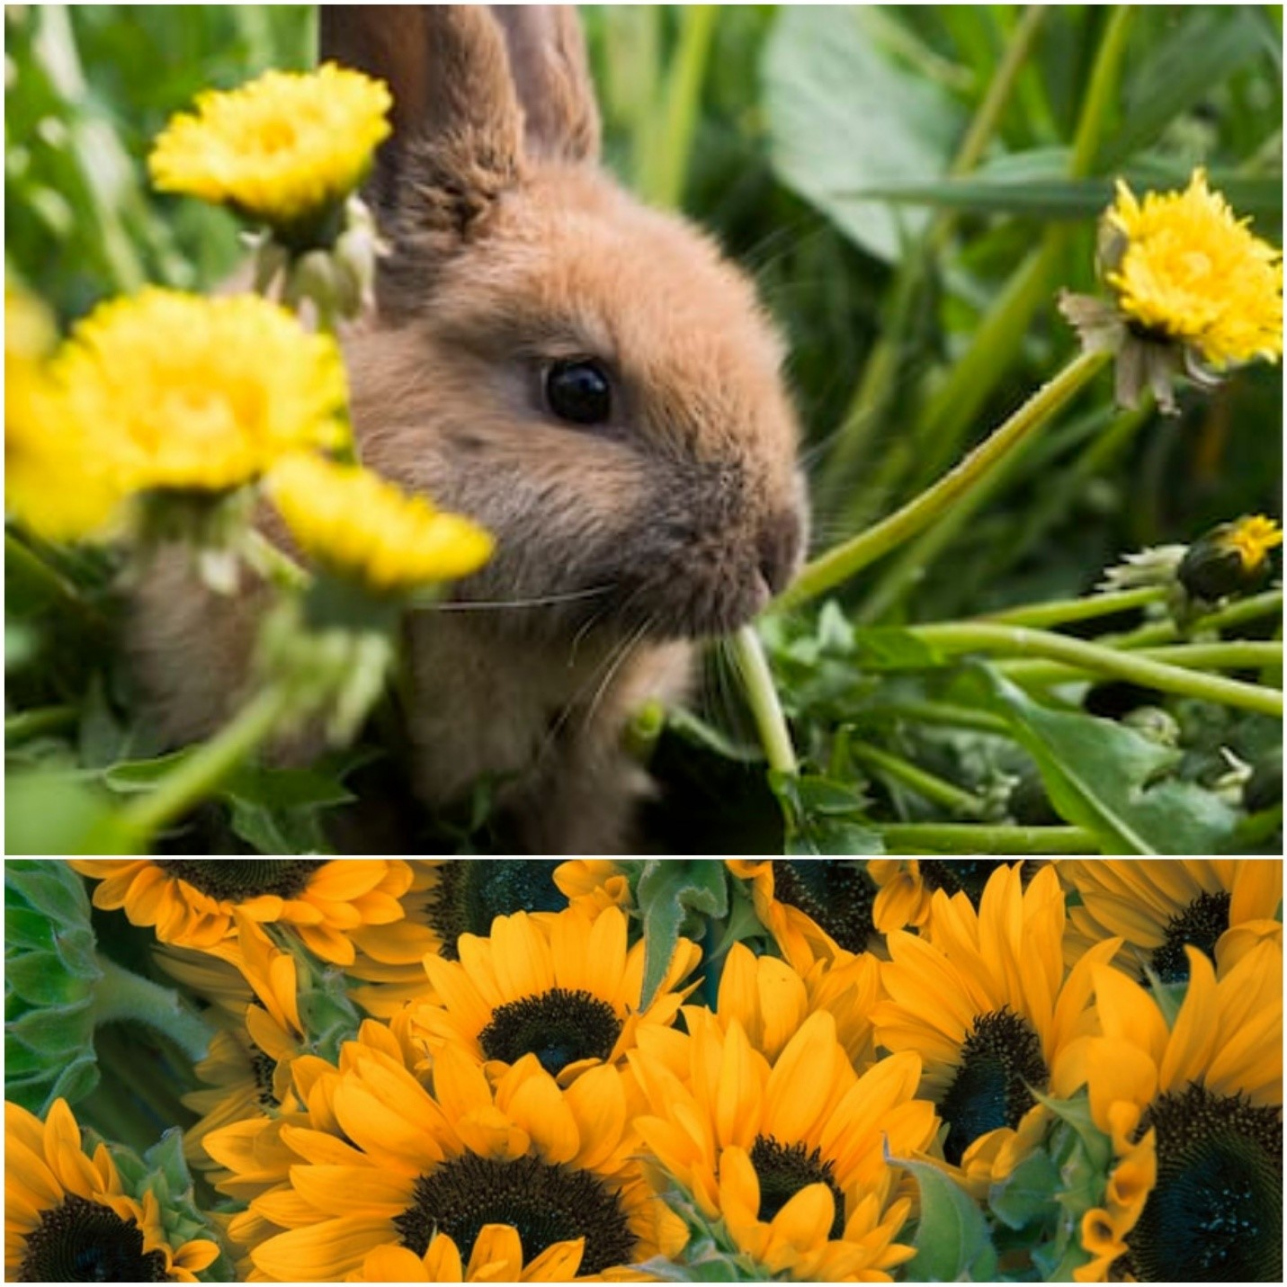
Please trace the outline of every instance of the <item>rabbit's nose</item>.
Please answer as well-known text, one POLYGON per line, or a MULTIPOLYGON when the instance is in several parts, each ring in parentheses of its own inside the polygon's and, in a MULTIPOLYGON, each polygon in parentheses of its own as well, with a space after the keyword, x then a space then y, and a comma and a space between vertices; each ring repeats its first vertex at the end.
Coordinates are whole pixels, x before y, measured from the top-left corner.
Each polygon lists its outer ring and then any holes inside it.
POLYGON ((785 588, 797 569, 802 545, 802 525, 799 515, 792 510, 783 510, 770 515, 761 529, 758 540, 758 569, 771 592, 775 595, 785 588))

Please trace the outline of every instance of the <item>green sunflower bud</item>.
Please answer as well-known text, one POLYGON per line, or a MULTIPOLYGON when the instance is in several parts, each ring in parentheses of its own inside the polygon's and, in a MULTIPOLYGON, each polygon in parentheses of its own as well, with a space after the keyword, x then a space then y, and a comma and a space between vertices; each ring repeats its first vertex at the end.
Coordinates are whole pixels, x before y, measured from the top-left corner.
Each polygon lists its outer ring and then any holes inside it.
MULTIPOLYGON (((100 1143, 107 1144, 126 1194, 142 1203, 146 1193, 151 1192, 156 1198, 166 1241, 174 1248, 194 1239, 206 1239, 224 1246, 219 1230, 198 1208, 192 1179, 183 1153, 182 1132, 176 1128, 166 1131, 158 1142, 141 1155, 119 1143, 104 1140, 92 1127, 82 1127, 87 1153, 92 1154, 100 1143)), ((234 1281, 235 1274, 225 1250, 214 1263, 200 1274, 203 1280, 217 1282, 234 1281)))
POLYGON ((90 905, 80 877, 61 861, 11 860, 5 864, 5 1056, 6 1097, 42 1116, 59 1096, 73 1104, 94 1089, 99 1078, 93 1042, 95 994, 103 974, 95 953, 95 937, 90 925, 90 905))

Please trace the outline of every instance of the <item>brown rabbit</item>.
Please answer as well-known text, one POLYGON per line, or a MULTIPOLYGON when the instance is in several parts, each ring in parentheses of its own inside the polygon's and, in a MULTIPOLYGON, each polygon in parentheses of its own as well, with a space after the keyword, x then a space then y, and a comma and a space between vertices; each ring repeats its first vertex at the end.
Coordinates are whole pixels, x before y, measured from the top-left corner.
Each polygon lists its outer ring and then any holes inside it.
MULTIPOLYGON (((648 783, 620 746, 627 717, 650 696, 674 701, 687 685, 695 641, 748 622, 797 567, 805 524, 795 418, 779 374, 783 350, 747 279, 685 221, 640 206, 598 167, 599 121, 575 11, 548 6, 321 6, 321 54, 386 79, 394 95, 394 134, 382 149, 368 189, 390 250, 379 271, 376 316, 345 342, 362 460, 381 473, 485 524, 497 538, 497 554, 481 572, 455 587, 453 602, 408 616, 404 634, 412 692, 407 725, 417 794, 434 806, 459 798, 482 773, 498 774, 515 844, 535 853, 616 852, 630 845, 632 804, 648 783)), ((180 587, 177 567, 162 567, 143 593, 135 647, 164 725, 176 739, 204 735, 231 711, 243 687, 260 591, 227 602, 180 587)))

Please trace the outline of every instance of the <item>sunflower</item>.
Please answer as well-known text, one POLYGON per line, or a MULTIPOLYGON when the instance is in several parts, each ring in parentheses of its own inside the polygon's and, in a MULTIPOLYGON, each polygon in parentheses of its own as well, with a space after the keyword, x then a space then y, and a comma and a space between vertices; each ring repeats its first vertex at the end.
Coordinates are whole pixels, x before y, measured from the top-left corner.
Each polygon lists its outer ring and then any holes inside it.
POLYGON ((211 1088, 186 1094, 181 1102, 201 1115, 201 1120, 184 1133, 184 1150, 189 1160, 198 1165, 212 1164, 202 1142, 208 1133, 230 1123, 276 1111, 290 1097, 292 1061, 307 1050, 304 1024, 299 1013, 297 967, 291 954, 278 950, 256 924, 236 912, 237 934, 235 949, 223 943, 215 951, 228 954, 225 967, 241 980, 246 996, 233 1027, 216 1032, 206 1058, 196 1064, 195 1074, 211 1088))
MULTIPOLYGON (((976 906, 992 873, 1005 863, 1005 859, 871 859, 867 869, 877 888, 872 915, 876 927, 882 934, 911 925, 919 927, 925 925, 929 917, 933 892, 942 888, 949 896, 964 891, 976 906)), ((1025 880, 1033 874, 1040 860, 1031 860, 1022 864, 1025 880)))
POLYGON ((1067 1043, 1087 1032, 1092 966, 1109 958, 1121 941, 1098 943, 1065 979, 1062 945, 1065 916, 1064 898, 1053 867, 1042 868, 1024 891, 1018 864, 1000 866, 989 879, 977 910, 963 891, 950 898, 941 890, 934 894, 927 938, 896 930, 887 938, 891 960, 880 966, 886 997, 872 1011, 877 1043, 892 1051, 916 1051, 925 1062, 922 1089, 937 1105, 948 1126, 943 1155, 973 1188, 1004 1177, 1040 1137, 1046 1121, 1031 1091, 1048 1089, 1051 1066, 1067 1043))
POLYGON ((553 881, 572 904, 585 899, 589 906, 599 910, 612 904, 624 908, 633 905, 629 880, 620 863, 610 860, 579 859, 566 861, 555 866, 553 881))
POLYGON ((1094 967, 1095 1004, 1103 1034, 1072 1042, 1055 1071, 1064 1091, 1086 1083, 1094 1124, 1112 1140, 1113 1168, 1105 1189, 1104 1206, 1087 1211, 1081 1226, 1082 1245, 1092 1258, 1073 1275, 1082 1282, 1127 1274, 1141 1280, 1282 1281, 1282 947, 1262 940, 1219 980, 1207 955, 1187 946, 1189 980, 1185 998, 1170 1027, 1154 996, 1120 972, 1104 965, 1094 967))
POLYGON ((582 907, 572 907, 542 922, 524 912, 494 919, 488 939, 464 934, 458 940, 459 962, 427 957, 423 963, 439 1002, 416 1005, 411 1018, 434 1054, 452 1044, 482 1062, 510 1064, 533 1052, 545 1069, 565 1083, 596 1062, 619 1063, 645 1027, 671 1024, 689 990, 675 990, 701 959, 697 945, 680 938, 657 996, 646 1010, 639 1010, 646 948, 642 940, 627 950, 627 916, 613 905, 595 916, 582 907))
POLYGON ((818 1010, 827 1010, 836 1022, 837 1037, 855 1068, 864 1068, 875 1060, 874 1031, 870 1014, 880 994, 879 965, 875 957, 865 953, 830 966, 824 961, 816 961, 803 977, 786 962, 771 956, 756 957, 743 943, 737 943, 730 949, 720 979, 716 1014, 725 1029, 733 1021, 739 1022, 754 1048, 773 1063, 807 1017, 818 1010))
MULTIPOLYGON (((305 1094, 310 1107, 308 1124, 283 1124, 279 1141, 295 1155, 285 1180, 252 1199, 248 1217, 233 1221, 233 1235, 251 1243, 250 1256, 259 1276, 278 1281, 333 1280, 410 1265, 397 1249, 405 1249, 436 1273, 504 1256, 513 1280, 575 1273, 619 1275, 635 1261, 678 1253, 687 1238, 682 1224, 645 1185, 628 1117, 625 1077, 607 1063, 589 1070, 564 1091, 530 1054, 508 1067, 493 1085, 475 1059, 451 1045, 437 1054, 427 1086, 411 1072, 406 1049, 389 1033, 380 1043, 368 1032, 366 1042, 346 1043, 337 1069, 314 1081, 305 1094), (515 1238, 483 1231, 494 1224, 512 1228, 515 1238), (254 1242, 253 1220, 272 1235, 254 1242)), ((211 1140, 211 1150, 256 1167, 254 1148, 223 1149, 235 1126, 211 1140)))
POLYGON ((771 930, 784 956, 803 974, 817 958, 830 960, 862 952, 878 940, 872 916, 877 888, 868 871, 868 862, 855 860, 725 860, 732 874, 752 881, 755 909, 762 923, 771 930))
POLYGON ((6 1279, 37 1282, 90 1281, 197 1281, 196 1275, 219 1258, 219 1245, 207 1239, 190 1240, 175 1248, 166 1239, 157 1198, 149 1189, 140 1202, 124 1193, 118 1172, 106 1145, 99 1143, 91 1160, 83 1151, 79 1128, 66 1100, 56 1099, 44 1123, 16 1104, 5 1102, 6 1225, 6 1279))
POLYGON ((573 1280, 584 1252, 585 1237, 554 1244, 525 1264, 519 1232, 513 1225, 487 1224, 478 1232, 467 1264, 462 1264, 460 1252, 454 1240, 446 1233, 435 1233, 421 1257, 404 1246, 381 1246, 367 1253, 362 1269, 349 1275, 347 1280, 361 1282, 557 1282, 573 1280))
POLYGON ((1067 889, 1081 900, 1069 909, 1070 928, 1065 945, 1066 960, 1074 961, 1091 945, 1113 934, 1126 940, 1116 964, 1144 980, 1146 966, 1164 983, 1183 981, 1189 972, 1185 947, 1194 945, 1225 970, 1265 936, 1281 940, 1282 862, 1274 859, 1118 859, 1087 861, 1060 860, 1058 872, 1067 889))
POLYGON ((154 926, 162 943, 204 950, 213 948, 235 933, 234 915, 239 912, 252 922, 288 925, 311 951, 330 964, 351 965, 356 955, 349 934, 362 926, 387 925, 402 918, 403 910, 398 898, 412 882, 411 870, 405 861, 369 859, 86 859, 70 861, 76 870, 98 882, 93 893, 94 906, 108 910, 123 909, 132 924, 154 926))
POLYGON ((707 1221, 721 1221, 736 1248, 769 1273, 799 1280, 889 1280, 889 1270, 911 1258, 914 1250, 895 1241, 911 1209, 911 1198, 900 1192, 903 1174, 886 1159, 916 1155, 932 1141, 938 1123, 932 1104, 914 1099, 921 1063, 913 1053, 890 1056, 859 1077, 836 1037, 835 1019, 823 1010, 808 1017, 772 1062, 754 1048, 737 1018, 723 1025, 705 1009, 685 1007, 690 1036, 658 1028, 640 1034, 640 1045, 627 1058, 651 1110, 634 1123, 658 1166, 688 1194, 707 1221))
MULTIPOLYGON (((495 918, 524 911, 540 922, 568 906, 571 895, 562 892, 554 877, 562 868, 574 865, 552 860, 526 859, 410 859, 413 881, 401 898, 405 918, 394 925, 357 929, 350 934, 359 955, 346 973, 371 985, 352 989, 352 998, 371 1014, 388 1020, 408 1001, 432 995, 422 962, 430 954, 449 960, 458 960, 457 941, 462 934, 487 935, 495 918)), ((601 906, 587 890, 591 907, 601 906)))

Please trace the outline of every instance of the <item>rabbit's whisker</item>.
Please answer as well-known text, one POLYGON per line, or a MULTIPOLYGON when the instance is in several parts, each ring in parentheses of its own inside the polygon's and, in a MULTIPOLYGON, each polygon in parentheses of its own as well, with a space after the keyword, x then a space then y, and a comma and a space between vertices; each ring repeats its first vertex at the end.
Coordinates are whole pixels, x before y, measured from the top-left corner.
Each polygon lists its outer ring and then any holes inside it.
POLYGON ((492 610, 548 606, 600 596, 612 591, 612 584, 605 584, 584 589, 527 598, 503 600, 465 600, 441 602, 430 605, 428 610, 440 612, 453 611, 492 610))

